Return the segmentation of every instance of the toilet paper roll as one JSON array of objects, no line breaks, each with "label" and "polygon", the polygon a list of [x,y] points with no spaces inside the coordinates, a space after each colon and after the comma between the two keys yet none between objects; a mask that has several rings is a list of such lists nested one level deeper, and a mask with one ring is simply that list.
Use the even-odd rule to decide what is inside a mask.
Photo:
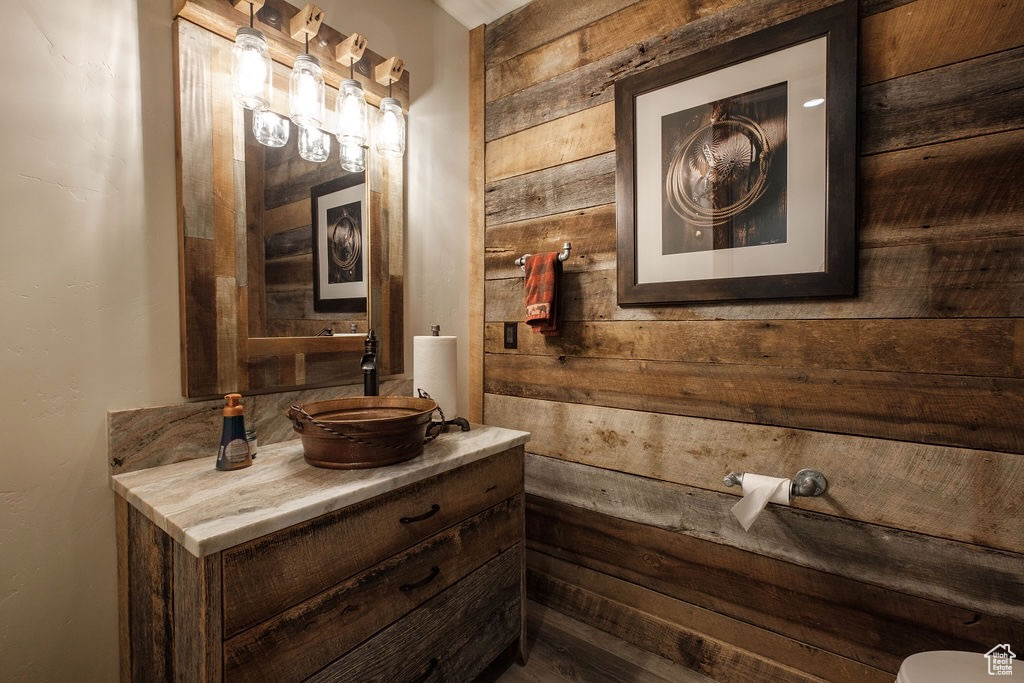
[{"label": "toilet paper roll", "polygon": [[789,505],[790,501],[791,480],[787,478],[780,478],[748,473],[744,473],[742,484],[743,498],[732,507],[731,511],[746,532],[764,509],[768,502]]},{"label": "toilet paper roll", "polygon": [[419,388],[425,390],[438,404],[448,420],[458,416],[457,393],[457,336],[413,336],[413,394],[418,395]]}]

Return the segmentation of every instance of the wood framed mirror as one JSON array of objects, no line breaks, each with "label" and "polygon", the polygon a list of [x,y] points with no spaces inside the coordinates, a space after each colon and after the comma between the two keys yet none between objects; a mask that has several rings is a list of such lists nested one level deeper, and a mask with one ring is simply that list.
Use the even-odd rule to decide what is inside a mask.
[{"label": "wood framed mirror", "polygon": [[[352,179],[340,166],[336,139],[327,161],[318,164],[302,160],[296,148],[297,131],[293,124],[287,145],[273,149],[254,142],[250,113],[231,101],[231,49],[236,28],[248,25],[248,14],[236,10],[230,0],[176,0],[174,30],[182,375],[182,394],[193,399],[232,392],[257,393],[359,382],[365,334],[372,327],[379,338],[378,373],[389,376],[403,372],[404,159],[381,158],[370,145],[364,178]],[[314,310],[313,250],[315,230],[311,191],[339,180],[346,187],[365,185],[366,305],[343,306],[322,312]],[[299,10],[283,0],[267,0],[256,16],[256,26],[266,36],[274,63],[272,111],[286,115],[289,69],[305,45],[287,35],[289,21]],[[346,37],[323,23],[308,50],[320,60],[328,87],[327,108],[331,111],[340,79],[349,77],[349,67],[334,60],[333,49]],[[373,80],[374,68],[386,60],[367,49],[353,67],[353,77],[364,85],[368,107],[376,107],[389,89]],[[390,90],[408,111],[408,72]],[[334,336],[315,336],[328,327]],[[371,135],[376,118],[371,110]]]}]

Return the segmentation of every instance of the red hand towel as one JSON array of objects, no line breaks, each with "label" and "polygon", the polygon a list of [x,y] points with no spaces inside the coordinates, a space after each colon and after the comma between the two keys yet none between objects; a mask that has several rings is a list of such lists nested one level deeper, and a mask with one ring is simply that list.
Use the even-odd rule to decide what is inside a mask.
[{"label": "red hand towel", "polygon": [[526,323],[536,331],[546,336],[559,336],[557,313],[558,280],[561,272],[561,262],[558,258],[558,252],[529,255],[525,262],[525,291]]}]

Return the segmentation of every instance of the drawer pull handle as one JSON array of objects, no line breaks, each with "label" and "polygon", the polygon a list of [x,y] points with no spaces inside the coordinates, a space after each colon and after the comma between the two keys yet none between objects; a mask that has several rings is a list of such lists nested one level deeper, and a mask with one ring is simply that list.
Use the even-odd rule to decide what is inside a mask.
[{"label": "drawer pull handle", "polygon": [[439,567],[433,566],[429,575],[426,577],[416,582],[409,584],[404,584],[400,586],[400,590],[404,592],[408,592],[427,585],[439,575],[440,571]]},{"label": "drawer pull handle", "polygon": [[407,524],[426,520],[441,510],[440,505],[435,503],[431,507],[427,512],[416,516],[399,518],[400,523]]},{"label": "drawer pull handle", "polygon": [[439,664],[439,660],[435,657],[430,659],[427,669],[416,679],[414,683],[422,683],[428,679]]}]

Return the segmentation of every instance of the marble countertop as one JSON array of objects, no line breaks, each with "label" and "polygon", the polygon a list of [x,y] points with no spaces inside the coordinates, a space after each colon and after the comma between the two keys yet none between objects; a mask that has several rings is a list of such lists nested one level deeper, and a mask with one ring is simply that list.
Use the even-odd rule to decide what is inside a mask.
[{"label": "marble countertop", "polygon": [[426,444],[422,455],[398,464],[371,469],[351,470],[316,468],[305,463],[301,441],[295,440],[261,446],[253,466],[232,472],[215,470],[215,456],[165,465],[112,476],[112,489],[195,556],[202,557],[373,497],[526,443],[530,433],[497,427],[474,425],[470,432],[449,432]]}]

